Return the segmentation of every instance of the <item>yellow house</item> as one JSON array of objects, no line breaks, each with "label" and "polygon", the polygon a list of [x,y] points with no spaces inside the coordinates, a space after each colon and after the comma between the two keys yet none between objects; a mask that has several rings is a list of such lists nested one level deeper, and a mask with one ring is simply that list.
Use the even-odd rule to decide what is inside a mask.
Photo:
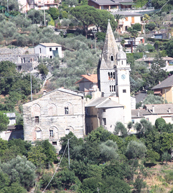
[{"label": "yellow house", "polygon": [[166,79],[157,85],[152,88],[153,91],[154,89],[154,93],[155,95],[159,95],[162,96],[166,101],[167,99],[168,103],[173,103],[173,75],[170,76]]}]

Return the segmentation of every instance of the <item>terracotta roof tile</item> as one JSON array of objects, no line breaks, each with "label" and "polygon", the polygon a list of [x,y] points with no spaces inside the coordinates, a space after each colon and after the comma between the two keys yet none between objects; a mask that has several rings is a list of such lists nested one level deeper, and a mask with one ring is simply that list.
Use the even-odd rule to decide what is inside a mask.
[{"label": "terracotta roof tile", "polygon": [[76,84],[82,81],[84,78],[88,80],[93,83],[97,83],[98,82],[97,78],[97,74],[92,74],[90,75],[81,75],[83,78],[76,82]]}]

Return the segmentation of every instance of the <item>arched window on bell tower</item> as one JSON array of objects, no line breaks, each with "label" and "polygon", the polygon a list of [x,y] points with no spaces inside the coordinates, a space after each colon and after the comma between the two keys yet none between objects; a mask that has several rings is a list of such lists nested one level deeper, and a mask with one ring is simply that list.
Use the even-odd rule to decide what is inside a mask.
[{"label": "arched window on bell tower", "polygon": [[111,57],[111,61],[114,61],[114,59],[112,55]]}]

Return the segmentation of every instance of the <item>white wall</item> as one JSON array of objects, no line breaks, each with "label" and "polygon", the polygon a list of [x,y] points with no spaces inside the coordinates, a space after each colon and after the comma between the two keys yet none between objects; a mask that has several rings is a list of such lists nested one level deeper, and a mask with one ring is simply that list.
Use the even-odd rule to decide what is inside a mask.
[{"label": "white wall", "polygon": [[[48,58],[52,58],[50,57],[54,58],[53,51],[57,49],[58,49],[58,54],[61,59],[62,57],[62,47],[60,46],[55,47],[54,45],[54,47],[47,47],[49,46],[46,47],[39,44],[39,46],[38,44],[35,48],[35,54],[39,54],[41,56],[46,56]],[[41,48],[41,52],[40,54],[40,50]],[[50,48],[51,48],[51,52],[50,49]]]}]

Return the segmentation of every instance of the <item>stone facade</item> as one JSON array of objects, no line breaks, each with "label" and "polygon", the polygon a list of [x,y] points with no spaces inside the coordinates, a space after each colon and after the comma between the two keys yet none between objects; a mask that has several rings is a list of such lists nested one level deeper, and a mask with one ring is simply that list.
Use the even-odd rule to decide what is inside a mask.
[{"label": "stone facade", "polygon": [[76,137],[80,138],[84,137],[85,133],[85,118],[84,120],[85,115],[84,106],[83,95],[66,89],[61,88],[46,94],[40,98],[31,102],[27,103],[23,105],[24,132],[24,140],[33,142],[37,140],[44,140],[48,139],[55,147],[59,152],[60,148],[59,139],[63,137],[71,131],[76,135]]}]

